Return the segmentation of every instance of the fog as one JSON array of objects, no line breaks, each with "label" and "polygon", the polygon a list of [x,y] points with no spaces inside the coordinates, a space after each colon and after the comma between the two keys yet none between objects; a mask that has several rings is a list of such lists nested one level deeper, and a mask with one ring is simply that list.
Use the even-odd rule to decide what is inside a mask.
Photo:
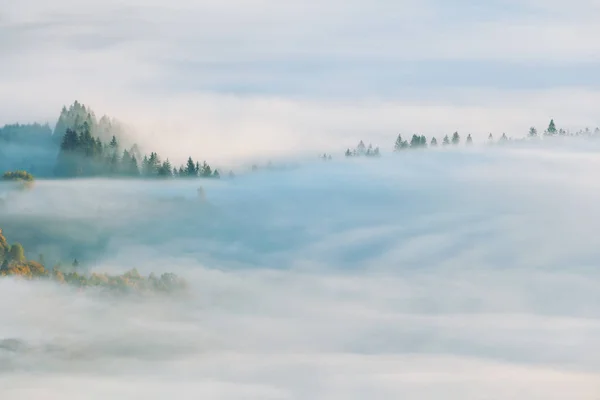
[{"label": "fog", "polygon": [[[600,394],[600,261],[598,155],[599,143],[575,142],[550,145],[411,151],[398,155],[386,154],[380,159],[335,159],[330,162],[307,160],[285,169],[241,174],[236,179],[146,182],[98,180],[38,181],[32,190],[16,192],[3,185],[0,192],[7,200],[0,214],[0,225],[10,242],[21,241],[32,258],[42,251],[54,258],[78,256],[86,269],[121,273],[135,266],[141,273],[175,272],[189,281],[190,292],[178,297],[110,298],[46,283],[0,280],[0,362],[0,399],[33,399],[385,399],[596,399]],[[208,204],[198,202],[197,188],[203,186]]]}]

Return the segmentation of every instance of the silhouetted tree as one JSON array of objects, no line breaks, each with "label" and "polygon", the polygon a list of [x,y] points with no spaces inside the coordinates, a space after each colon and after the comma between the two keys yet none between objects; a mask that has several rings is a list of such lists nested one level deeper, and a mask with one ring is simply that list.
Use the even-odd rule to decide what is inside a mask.
[{"label": "silhouetted tree", "polygon": [[454,145],[458,145],[460,142],[460,137],[458,133],[459,132],[454,132],[453,136],[452,137],[452,144]]},{"label": "silhouetted tree", "polygon": [[538,135],[537,129],[535,127],[531,127],[529,130],[528,136],[532,138],[537,137]]}]

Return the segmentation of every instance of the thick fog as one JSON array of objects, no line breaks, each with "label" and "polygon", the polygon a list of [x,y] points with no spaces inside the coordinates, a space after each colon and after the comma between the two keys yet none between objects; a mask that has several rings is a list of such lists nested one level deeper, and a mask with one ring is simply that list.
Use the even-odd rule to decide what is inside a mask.
[{"label": "thick fog", "polygon": [[[375,159],[335,159],[331,162],[307,161],[282,170],[241,174],[236,179],[144,182],[96,180],[40,181],[29,192],[0,188],[5,203],[0,215],[0,226],[9,240],[23,243],[31,258],[44,251],[47,258],[78,257],[85,268],[119,273],[135,267],[142,273],[175,272],[189,281],[189,293],[176,297],[110,298],[51,284],[0,279],[0,399],[33,399],[475,399],[597,399],[600,394],[600,219],[599,144],[581,143],[569,145],[410,151]],[[203,186],[208,205],[197,199],[197,187]]]}]

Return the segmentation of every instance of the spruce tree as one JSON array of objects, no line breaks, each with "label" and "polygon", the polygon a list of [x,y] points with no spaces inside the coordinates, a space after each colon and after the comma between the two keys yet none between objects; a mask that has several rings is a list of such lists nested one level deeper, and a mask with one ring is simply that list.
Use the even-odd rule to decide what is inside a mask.
[{"label": "spruce tree", "polygon": [[438,143],[437,144],[437,139],[434,137],[432,137],[430,144],[431,147],[437,147]]},{"label": "spruce tree", "polygon": [[357,151],[359,155],[363,155],[365,153],[366,149],[364,142],[361,140],[357,146]]},{"label": "spruce tree", "polygon": [[395,142],[394,149],[394,151],[400,151],[402,148],[403,150],[403,140],[401,134],[399,134]]},{"label": "spruce tree", "polygon": [[537,137],[538,133],[536,128],[534,127],[530,127],[528,135],[530,138],[534,138]]},{"label": "spruce tree", "polygon": [[556,127],[553,119],[551,119],[551,120],[548,127],[547,131],[546,131],[548,135],[556,135],[557,133],[557,129]]},{"label": "spruce tree", "polygon": [[468,134],[466,141],[467,146],[468,145],[472,145],[473,143],[473,141],[471,135],[472,134]]},{"label": "spruce tree", "polygon": [[410,144],[410,148],[416,148],[420,147],[421,143],[421,140],[419,135],[413,134]]},{"label": "spruce tree", "polygon": [[185,175],[189,177],[197,176],[197,174],[196,165],[191,157],[189,157],[187,162],[185,171]]},{"label": "spruce tree", "polygon": [[458,145],[460,142],[460,137],[458,133],[459,132],[454,132],[453,136],[452,137],[452,144],[454,145]]},{"label": "spruce tree", "polygon": [[450,140],[448,136],[449,135],[445,135],[443,139],[443,143],[442,141],[443,146],[446,146],[450,144]]},{"label": "spruce tree", "polygon": [[210,166],[208,165],[206,161],[204,161],[201,169],[201,173],[200,173],[202,177],[209,177],[212,175],[212,171]]}]

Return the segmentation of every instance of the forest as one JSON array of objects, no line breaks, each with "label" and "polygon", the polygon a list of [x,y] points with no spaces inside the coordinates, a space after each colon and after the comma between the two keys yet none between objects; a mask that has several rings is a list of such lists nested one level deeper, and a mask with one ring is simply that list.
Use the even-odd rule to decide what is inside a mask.
[{"label": "forest", "polygon": [[133,144],[127,148],[121,144],[128,140],[123,124],[107,116],[97,119],[93,110],[76,101],[70,107],[63,107],[54,130],[47,124],[11,124],[0,128],[0,171],[25,171],[39,178],[119,177],[142,178],[166,178],[175,177],[196,178],[220,178],[219,170],[210,166],[206,161],[194,161],[190,156],[186,164],[178,167],[173,165],[168,158],[164,158],[154,151],[142,156],[138,146]]},{"label": "forest", "polygon": [[11,277],[28,280],[45,280],[67,285],[82,289],[87,288],[94,288],[113,291],[121,293],[148,293],[153,292],[172,293],[184,290],[187,285],[185,280],[172,273],[164,273],[159,277],[153,274],[146,277],[142,276],[135,268],[121,275],[111,275],[104,273],[89,272],[80,267],[78,260],[74,260],[70,267],[59,264],[54,265],[51,269],[45,265],[44,256],[40,255],[38,261],[28,260],[25,255],[25,248],[19,243],[10,244],[0,228],[0,277]]}]

